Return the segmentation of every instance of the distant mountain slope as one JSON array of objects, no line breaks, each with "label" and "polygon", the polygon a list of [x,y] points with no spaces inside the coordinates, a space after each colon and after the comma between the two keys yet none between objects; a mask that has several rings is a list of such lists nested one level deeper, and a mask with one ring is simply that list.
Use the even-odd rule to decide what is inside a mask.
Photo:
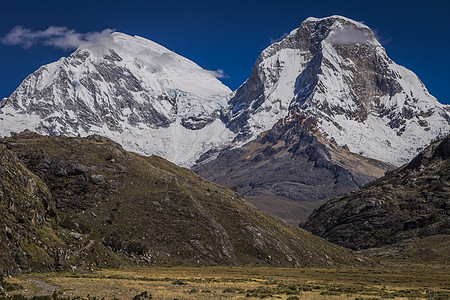
[{"label": "distant mountain slope", "polygon": [[354,193],[333,199],[314,211],[302,227],[334,243],[354,249],[363,249],[394,244],[400,242],[407,244],[413,239],[418,240],[428,238],[428,241],[439,240],[444,241],[448,244],[448,236],[450,232],[450,136],[434,142],[410,162]]},{"label": "distant mountain slope", "polygon": [[0,102],[0,135],[4,136],[27,129],[43,134],[58,135],[84,136],[95,133],[109,137],[123,145],[127,149],[148,155],[157,154],[181,165],[189,166],[203,153],[232,139],[233,135],[218,118],[222,109],[227,107],[228,95],[232,92],[213,76],[212,72],[203,69],[191,61],[149,40],[116,32],[110,38],[82,46],[68,57],[44,66],[26,78],[10,97]]},{"label": "distant mountain slope", "polygon": [[[62,232],[78,239],[79,246],[64,250],[68,257],[77,259],[69,263],[80,268],[117,266],[132,263],[145,264],[203,264],[220,265],[257,264],[279,266],[299,266],[314,265],[331,266],[343,263],[352,264],[357,260],[353,252],[327,242],[295,226],[291,226],[253,207],[233,191],[206,181],[189,170],[179,167],[159,157],[147,157],[128,152],[110,140],[99,136],[91,136],[86,138],[50,137],[27,132],[0,140],[0,145],[17,155],[20,160],[48,186],[56,209],[56,223]],[[13,230],[20,227],[21,222],[14,222],[8,225]],[[3,247],[0,251],[12,251]]]},{"label": "distant mountain slope", "polygon": [[219,153],[215,159],[207,160],[193,167],[194,171],[205,178],[230,187],[234,187],[252,203],[257,207],[287,221],[292,224],[298,224],[300,220],[305,220],[314,209],[322,204],[328,199],[360,188],[367,183],[383,176],[385,172],[393,167],[388,164],[355,154],[323,138],[317,128],[315,119],[296,112],[275,124],[271,130],[263,133],[256,139],[237,149],[226,149]]},{"label": "distant mountain slope", "polygon": [[370,28],[363,24],[340,16],[333,16],[321,19],[308,18],[282,41],[273,44],[264,50],[256,61],[250,77],[235,93],[230,101],[231,109],[226,119],[227,126],[238,135],[238,141],[242,144],[256,138],[258,134],[270,129],[281,119],[292,114],[292,108],[315,119],[322,135],[336,141],[338,145],[347,147],[351,152],[390,163],[398,166],[412,159],[417,153],[417,148],[425,146],[437,136],[446,136],[450,131],[450,113],[449,106],[442,105],[432,96],[414,73],[395,63],[390,59]]}]

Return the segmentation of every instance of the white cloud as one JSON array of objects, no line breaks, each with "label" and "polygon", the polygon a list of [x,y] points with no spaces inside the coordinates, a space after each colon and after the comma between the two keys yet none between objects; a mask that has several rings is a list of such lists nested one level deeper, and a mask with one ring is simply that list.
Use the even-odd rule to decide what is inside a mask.
[{"label": "white cloud", "polygon": [[342,28],[334,30],[333,34],[328,37],[327,40],[332,43],[335,44],[349,44],[356,43],[363,44],[371,40],[372,38],[368,32],[366,31],[355,29],[351,29]]},{"label": "white cloud", "polygon": [[17,45],[26,48],[30,48],[35,45],[39,44],[67,50],[68,49],[75,49],[83,45],[92,44],[96,44],[111,41],[111,33],[115,31],[111,29],[106,29],[100,32],[96,32],[80,33],[72,29],[64,27],[51,26],[45,30],[35,31],[20,26],[16,26],[8,33],[4,37],[0,38],[0,43],[7,45]]},{"label": "white cloud", "polygon": [[277,38],[276,39],[270,38],[270,42],[271,44],[279,42],[286,38],[288,35],[288,33],[284,33],[284,34]]},{"label": "white cloud", "polygon": [[224,78],[229,78],[229,76],[225,74],[225,72],[221,69],[217,69],[219,70],[208,70],[206,71],[215,77],[219,79]]},{"label": "white cloud", "polygon": [[375,36],[375,37],[380,43],[380,44],[384,45],[389,44],[392,40],[392,38],[386,38],[384,37],[380,34],[378,29],[376,27],[374,30],[373,28],[373,32]]}]

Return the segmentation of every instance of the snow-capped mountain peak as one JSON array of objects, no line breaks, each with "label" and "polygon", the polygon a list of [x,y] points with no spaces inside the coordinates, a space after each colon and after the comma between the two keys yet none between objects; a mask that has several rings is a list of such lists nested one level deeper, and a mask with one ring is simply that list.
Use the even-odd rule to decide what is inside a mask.
[{"label": "snow-capped mountain peak", "polygon": [[413,72],[393,62],[368,26],[341,16],[332,16],[325,18],[309,18],[282,40],[267,47],[258,58],[249,79],[236,91],[230,102],[232,107],[227,118],[229,128],[238,135],[239,144],[243,144],[255,138],[260,133],[270,129],[279,120],[288,116],[293,108],[298,108],[314,117],[321,132],[339,145],[348,147],[350,151],[398,165],[407,161],[417,153],[417,148],[424,146],[437,136],[447,134],[450,129],[450,116],[448,107],[441,104],[428,92],[423,84]]},{"label": "snow-capped mountain peak", "polygon": [[370,28],[362,22],[359,22],[341,15],[332,15],[332,16],[320,18],[314,17],[309,17],[302,23],[315,22],[334,22],[332,23],[340,22],[344,22],[348,24],[352,24],[362,29],[369,29],[370,31]]},{"label": "snow-capped mountain peak", "polygon": [[208,71],[203,69],[193,62],[152,41],[139,37],[115,32],[109,37],[101,39],[94,43],[84,44],[68,57],[64,57],[53,63],[43,66],[25,79],[12,95],[1,103],[0,118],[0,134],[3,135],[28,129],[45,134],[86,135],[96,133],[109,137],[122,144],[125,148],[145,154],[158,154],[180,165],[189,166],[204,152],[231,139],[233,135],[218,118],[222,109],[226,108],[231,91]]}]

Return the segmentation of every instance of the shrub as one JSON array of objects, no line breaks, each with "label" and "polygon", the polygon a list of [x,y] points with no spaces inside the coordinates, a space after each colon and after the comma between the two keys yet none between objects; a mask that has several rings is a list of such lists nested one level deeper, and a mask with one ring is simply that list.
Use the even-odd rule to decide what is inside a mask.
[{"label": "shrub", "polygon": [[151,294],[146,291],[143,292],[137,295],[132,299],[134,300],[140,300],[153,299],[152,294]]},{"label": "shrub", "polygon": [[187,283],[186,283],[181,280],[176,280],[171,283],[174,285],[178,285],[182,286],[183,285],[187,285]]}]

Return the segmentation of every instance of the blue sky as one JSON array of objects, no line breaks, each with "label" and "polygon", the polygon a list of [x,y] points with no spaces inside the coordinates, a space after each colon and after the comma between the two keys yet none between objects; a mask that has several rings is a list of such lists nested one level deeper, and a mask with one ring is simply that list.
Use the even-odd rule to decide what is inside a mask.
[{"label": "blue sky", "polygon": [[[338,14],[363,22],[377,32],[389,56],[398,63],[414,71],[421,79],[430,91],[440,102],[450,104],[450,19],[448,15],[450,8],[448,1],[404,1],[400,0],[354,1],[307,1],[267,0],[189,1],[93,1],[80,0],[76,1],[54,0],[29,1],[3,1],[0,10],[0,36],[4,36],[13,28],[19,25],[34,31],[46,29],[50,26],[63,26],[81,33],[103,30],[109,28],[132,35],[138,35],[152,40],[192,60],[204,68],[211,70],[222,69],[227,76],[221,80],[233,90],[240,86],[249,76],[253,65],[260,52],[273,41],[296,28],[309,16],[320,17]],[[0,44],[0,99],[9,96],[25,77],[43,65],[69,55],[73,50],[56,49],[48,46],[36,46],[26,49],[16,46]]]}]

